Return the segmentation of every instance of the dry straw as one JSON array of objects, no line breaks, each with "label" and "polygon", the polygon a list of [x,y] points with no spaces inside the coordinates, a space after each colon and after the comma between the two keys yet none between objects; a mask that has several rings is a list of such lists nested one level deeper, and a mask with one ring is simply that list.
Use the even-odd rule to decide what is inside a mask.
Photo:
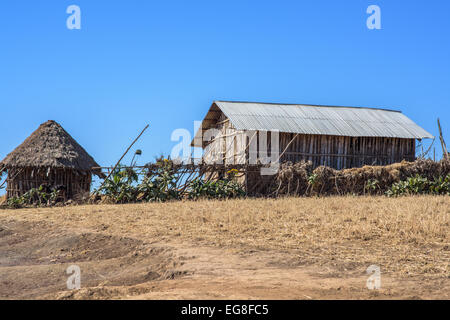
[{"label": "dry straw", "polygon": [[450,160],[442,160],[439,162],[421,159],[414,162],[401,161],[403,162],[385,166],[364,166],[360,168],[354,168],[341,170],[337,170],[324,166],[320,166],[314,169],[311,162],[302,162],[294,163],[288,162],[281,165],[280,170],[275,179],[275,191],[276,195],[294,195],[317,194],[331,195],[354,194],[362,195],[368,193],[367,186],[368,181],[377,181],[375,193],[384,193],[394,183],[418,175],[425,177],[431,180],[440,176],[445,176],[450,173]]}]

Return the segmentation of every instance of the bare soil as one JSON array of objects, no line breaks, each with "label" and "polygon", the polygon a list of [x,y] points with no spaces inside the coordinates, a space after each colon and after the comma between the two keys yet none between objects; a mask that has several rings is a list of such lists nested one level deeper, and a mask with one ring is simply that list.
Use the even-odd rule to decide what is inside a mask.
[{"label": "bare soil", "polygon": [[[102,205],[14,210],[0,210],[0,298],[5,299],[450,299],[449,197],[415,197],[396,199],[362,197],[358,198],[337,197],[330,199],[304,199],[213,201],[108,206]],[[368,290],[366,269],[371,263],[381,267],[381,290]],[[81,290],[68,290],[66,268],[74,264],[81,268]],[[428,218],[427,208],[431,209],[433,216]],[[361,234],[351,233],[359,229]],[[388,205],[390,212],[384,212]]]}]

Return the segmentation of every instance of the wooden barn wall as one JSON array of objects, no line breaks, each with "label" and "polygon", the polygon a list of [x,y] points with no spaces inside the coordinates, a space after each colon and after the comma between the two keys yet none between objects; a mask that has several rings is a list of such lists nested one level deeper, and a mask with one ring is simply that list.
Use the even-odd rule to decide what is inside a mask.
[{"label": "wooden barn wall", "polygon": [[8,169],[7,188],[7,197],[17,197],[22,195],[33,188],[38,188],[42,185],[47,185],[51,187],[62,186],[66,187],[66,198],[70,199],[79,194],[86,192],[90,192],[92,177],[90,173],[81,173],[73,170],[53,169],[22,168]]},{"label": "wooden barn wall", "polygon": [[[415,139],[409,139],[370,137],[350,137],[319,135],[298,135],[291,133],[279,133],[279,146],[280,162],[290,161],[295,162],[303,160],[312,162],[315,167],[323,165],[338,169],[358,167],[365,165],[385,165],[406,160],[415,161]],[[235,130],[226,119],[222,119],[217,126],[218,134],[207,144],[204,154],[204,160],[210,163],[240,164],[249,163],[249,143],[250,137],[243,132]],[[267,156],[271,156],[271,134],[267,133]],[[261,141],[257,138],[259,151]],[[258,157],[264,156],[258,153]]]},{"label": "wooden barn wall", "polygon": [[227,118],[222,115],[219,119],[218,123],[215,128],[217,130],[217,134],[210,139],[204,150],[203,159],[206,163],[229,164],[244,164],[246,160],[246,149],[247,143],[246,134],[233,128]]},{"label": "wooden barn wall", "polygon": [[[386,165],[406,160],[415,161],[415,139],[386,138],[376,137],[351,137],[320,135],[306,135],[290,133],[279,133],[279,155],[271,156],[271,135],[268,131],[266,142],[266,154],[257,154],[258,159],[262,156],[275,157],[281,155],[280,162],[296,162],[304,160],[312,162],[315,168],[322,165],[338,169],[361,167],[367,165]],[[254,133],[238,131],[233,127],[225,115],[221,114],[216,125],[217,132],[214,137],[207,142],[204,151],[203,160],[208,163],[242,164],[249,163],[250,155],[250,143]],[[258,189],[262,192],[270,185],[273,176],[261,176],[259,172],[248,172],[242,180],[245,184],[247,191]],[[259,133],[256,140],[257,150],[261,149],[261,142]],[[221,178],[225,172],[218,172],[215,178]]]},{"label": "wooden barn wall", "polygon": [[318,135],[298,135],[287,133],[280,133],[280,152],[286,151],[283,155],[280,161],[290,161],[294,162],[302,160],[312,161],[315,167],[322,165],[328,166],[337,169],[356,167],[360,167],[364,165],[385,165],[402,161],[403,160],[414,161],[415,157],[415,139],[409,139],[390,138],[374,137],[349,137]]}]

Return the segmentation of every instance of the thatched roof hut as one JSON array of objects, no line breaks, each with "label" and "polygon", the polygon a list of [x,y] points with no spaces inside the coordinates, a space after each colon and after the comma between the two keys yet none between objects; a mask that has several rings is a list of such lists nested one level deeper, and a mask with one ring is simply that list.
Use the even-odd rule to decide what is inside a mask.
[{"label": "thatched roof hut", "polygon": [[81,193],[89,192],[93,174],[101,176],[101,172],[92,170],[93,167],[100,167],[95,161],[57,122],[50,120],[40,125],[38,129],[31,134],[28,138],[4,159],[0,163],[0,169],[8,171],[7,186],[7,197],[19,196],[33,188],[38,188],[42,185],[53,188],[57,187],[65,191],[65,198],[69,199]]}]

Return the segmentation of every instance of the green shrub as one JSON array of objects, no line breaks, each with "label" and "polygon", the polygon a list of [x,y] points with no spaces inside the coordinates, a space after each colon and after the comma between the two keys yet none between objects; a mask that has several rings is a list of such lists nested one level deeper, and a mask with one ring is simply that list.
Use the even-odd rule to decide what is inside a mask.
[{"label": "green shrub", "polygon": [[[177,189],[177,184],[176,173],[173,168],[173,162],[162,157],[156,160],[156,168],[138,173],[134,170],[130,168],[125,168],[121,165],[113,172],[111,176],[98,191],[107,197],[107,199],[116,203],[129,203],[145,201],[145,202],[154,201],[161,202],[180,198],[180,193]],[[142,180],[139,179],[139,175],[143,176]]]},{"label": "green shrub", "polygon": [[7,204],[6,202],[7,207],[16,209],[18,208],[22,208],[24,205],[24,201],[22,197],[10,197],[9,199],[8,197]]},{"label": "green shrub", "polygon": [[430,188],[431,193],[436,194],[443,194],[450,195],[450,174],[448,174],[445,178],[441,176],[437,178],[431,183]]},{"label": "green shrub", "polygon": [[214,181],[204,181],[201,179],[194,179],[190,184],[188,188],[187,197],[189,199],[197,199],[201,198],[212,199],[223,199],[243,197],[245,194],[243,187],[238,183],[232,180],[226,179]]},{"label": "green shrub", "polygon": [[48,205],[54,204],[57,199],[58,195],[58,191],[54,190],[50,192],[44,192],[44,186],[41,185],[39,188],[33,188],[28,191],[19,197],[14,197],[8,198],[7,202],[7,206],[11,208],[19,208],[28,205],[35,205],[39,206]]},{"label": "green shrub", "polygon": [[105,181],[103,185],[97,192],[101,192],[103,194],[111,201],[118,203],[127,203],[136,201],[137,193],[137,188],[135,184],[138,182],[138,174],[134,170],[129,168],[124,168],[120,164],[113,172],[108,180]]},{"label": "green shrub", "polygon": [[419,175],[416,175],[405,180],[394,183],[388,191],[387,189],[386,195],[391,196],[407,195],[428,194],[433,194],[440,195],[445,194],[450,195],[450,175],[448,175],[444,178],[445,177],[438,177],[431,181],[426,178]]},{"label": "green shrub", "polygon": [[181,193],[177,185],[178,180],[176,174],[173,163],[169,158],[165,158],[162,156],[156,160],[156,167],[146,172],[146,175],[138,187],[139,199],[145,201],[153,201],[162,202],[179,199],[181,198]]},{"label": "green shrub", "polygon": [[311,173],[307,178],[308,186],[307,190],[308,192],[308,188],[312,194],[313,193],[315,189],[315,188],[318,184],[318,174],[316,173]]},{"label": "green shrub", "polygon": [[379,186],[379,181],[376,179],[370,179],[366,182],[365,186],[365,190],[371,194],[375,192]]}]

